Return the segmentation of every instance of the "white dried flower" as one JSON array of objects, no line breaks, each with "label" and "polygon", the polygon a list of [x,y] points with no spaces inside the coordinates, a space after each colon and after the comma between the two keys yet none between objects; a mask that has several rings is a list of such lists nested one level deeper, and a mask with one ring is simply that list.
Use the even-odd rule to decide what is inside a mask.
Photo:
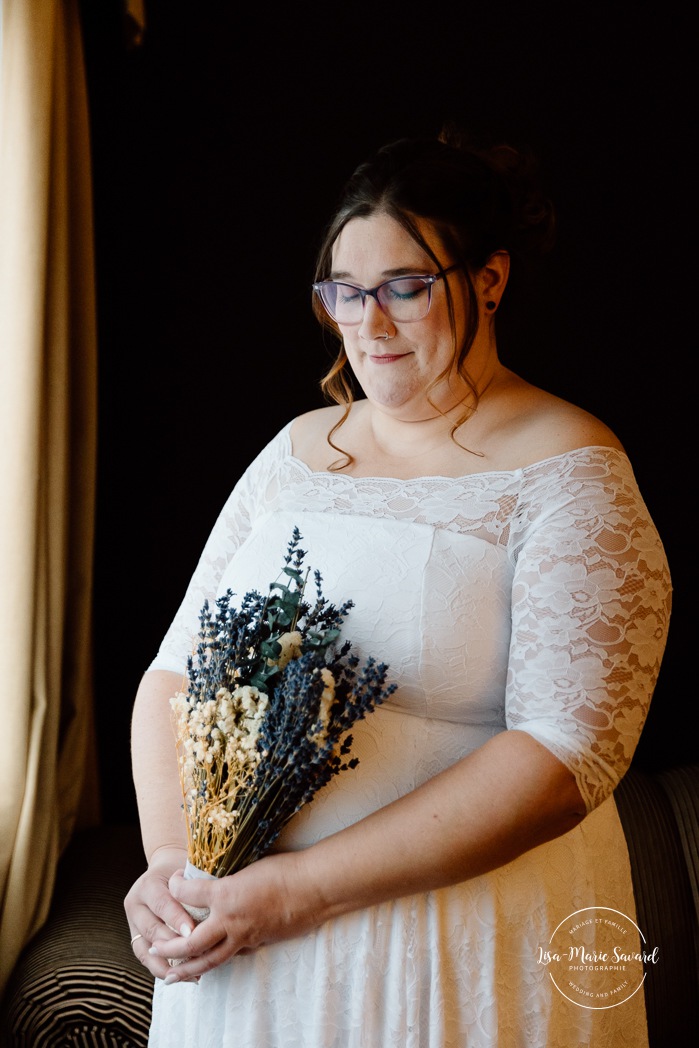
[{"label": "white dried flower", "polygon": [[319,704],[318,721],[320,725],[319,729],[308,737],[317,745],[321,744],[325,741],[329,724],[330,716],[330,710],[335,697],[335,682],[331,672],[327,667],[323,667],[320,671],[321,676],[325,686],[321,695]]},{"label": "white dried flower", "polygon": [[213,825],[222,830],[227,830],[235,824],[236,812],[229,812],[221,805],[216,805],[210,812],[208,816],[208,822]]},{"label": "white dried flower", "polygon": [[303,639],[301,634],[297,629],[283,634],[279,636],[278,641],[281,647],[281,652],[276,660],[269,660],[270,664],[275,661],[281,671],[282,671],[291,660],[299,657],[301,653]]}]

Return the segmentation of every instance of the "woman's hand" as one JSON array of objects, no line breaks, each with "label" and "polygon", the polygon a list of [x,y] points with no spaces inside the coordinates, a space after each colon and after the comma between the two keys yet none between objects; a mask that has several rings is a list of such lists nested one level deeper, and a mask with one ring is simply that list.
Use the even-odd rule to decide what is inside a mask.
[{"label": "woman's hand", "polygon": [[172,899],[192,906],[209,908],[209,916],[194,929],[190,936],[157,936],[151,947],[150,956],[155,965],[151,968],[157,975],[161,972],[160,962],[168,956],[179,963],[167,973],[166,983],[190,980],[224,963],[236,954],[249,952],[265,944],[301,935],[322,923],[323,915],[309,879],[304,876],[303,853],[283,853],[266,857],[233,875],[218,879],[185,879],[179,870],[170,877],[169,888]]},{"label": "woman's hand", "polygon": [[176,847],[163,847],[152,856],[148,870],[136,881],[125,898],[124,904],[132,939],[132,945],[135,955],[154,976],[163,979],[172,970],[167,959],[169,952],[164,948],[160,955],[149,953],[149,948],[156,943],[163,945],[171,941],[184,941],[196,924],[178,901],[174,899],[167,884],[174,871],[182,868],[186,860],[186,851]]}]

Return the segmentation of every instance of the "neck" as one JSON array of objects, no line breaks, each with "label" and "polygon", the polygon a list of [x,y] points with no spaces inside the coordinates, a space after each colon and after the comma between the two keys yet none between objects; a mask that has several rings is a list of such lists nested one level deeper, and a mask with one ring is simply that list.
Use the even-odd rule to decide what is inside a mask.
[{"label": "neck", "polygon": [[428,456],[446,446],[450,448],[453,444],[452,429],[466,415],[465,419],[459,424],[464,426],[464,434],[469,430],[469,424],[482,402],[492,391],[497,383],[496,375],[491,375],[487,382],[479,387],[477,399],[469,388],[467,395],[443,412],[434,411],[430,414],[402,416],[399,411],[391,412],[380,406],[367,402],[366,407],[372,441],[376,450],[380,455],[394,460],[411,459]]}]

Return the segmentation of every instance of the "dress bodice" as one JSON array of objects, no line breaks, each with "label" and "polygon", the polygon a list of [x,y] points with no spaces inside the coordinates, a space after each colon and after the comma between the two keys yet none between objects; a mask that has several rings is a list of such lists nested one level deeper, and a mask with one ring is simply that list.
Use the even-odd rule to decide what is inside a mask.
[{"label": "dress bodice", "polygon": [[[450,725],[458,746],[445,746],[444,760],[454,759],[506,727],[527,730],[573,770],[590,808],[604,799],[627,768],[647,711],[662,653],[656,640],[666,632],[670,587],[664,551],[638,490],[627,456],[613,448],[584,448],[513,471],[483,472],[459,478],[429,477],[403,481],[314,472],[293,456],[288,425],[264,450],[240,480],[217,521],[181,607],[152,666],[181,671],[192,646],[203,601],[231,589],[240,599],[250,588],[264,591],[277,576],[294,526],[300,528],[308,565],[322,573],[324,594],[334,603],[355,602],[343,630],[359,657],[374,656],[387,663],[398,688],[385,709]],[[434,770],[435,754],[426,763]]]}]

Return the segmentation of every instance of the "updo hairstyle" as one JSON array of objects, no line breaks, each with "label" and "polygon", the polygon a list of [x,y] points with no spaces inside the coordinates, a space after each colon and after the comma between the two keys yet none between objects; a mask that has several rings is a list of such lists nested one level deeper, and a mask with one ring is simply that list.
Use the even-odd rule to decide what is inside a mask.
[{"label": "updo hairstyle", "polygon": [[[535,160],[530,154],[505,144],[483,148],[470,145],[462,133],[448,128],[436,139],[403,139],[384,146],[355,170],[342,191],[339,204],[326,230],[318,256],[314,281],[326,280],[331,270],[332,249],[343,228],[353,219],[383,212],[397,221],[433,261],[437,272],[442,264],[419,231],[416,220],[425,219],[434,227],[449,259],[462,267],[468,290],[469,303],[468,324],[463,343],[458,346],[452,294],[444,281],[455,354],[449,367],[434,381],[433,386],[449,373],[455,360],[460,374],[478,398],[466,369],[466,359],[479,327],[478,305],[472,277],[499,249],[509,252],[512,272],[528,257],[549,249],[553,245],[555,222],[552,206],[539,186]],[[327,398],[346,406],[345,419],[353,401],[353,382],[342,343],[335,361],[320,385]],[[339,336],[338,328],[314,295],[313,308],[319,323]],[[454,425],[454,431],[475,409],[475,405]]]}]

